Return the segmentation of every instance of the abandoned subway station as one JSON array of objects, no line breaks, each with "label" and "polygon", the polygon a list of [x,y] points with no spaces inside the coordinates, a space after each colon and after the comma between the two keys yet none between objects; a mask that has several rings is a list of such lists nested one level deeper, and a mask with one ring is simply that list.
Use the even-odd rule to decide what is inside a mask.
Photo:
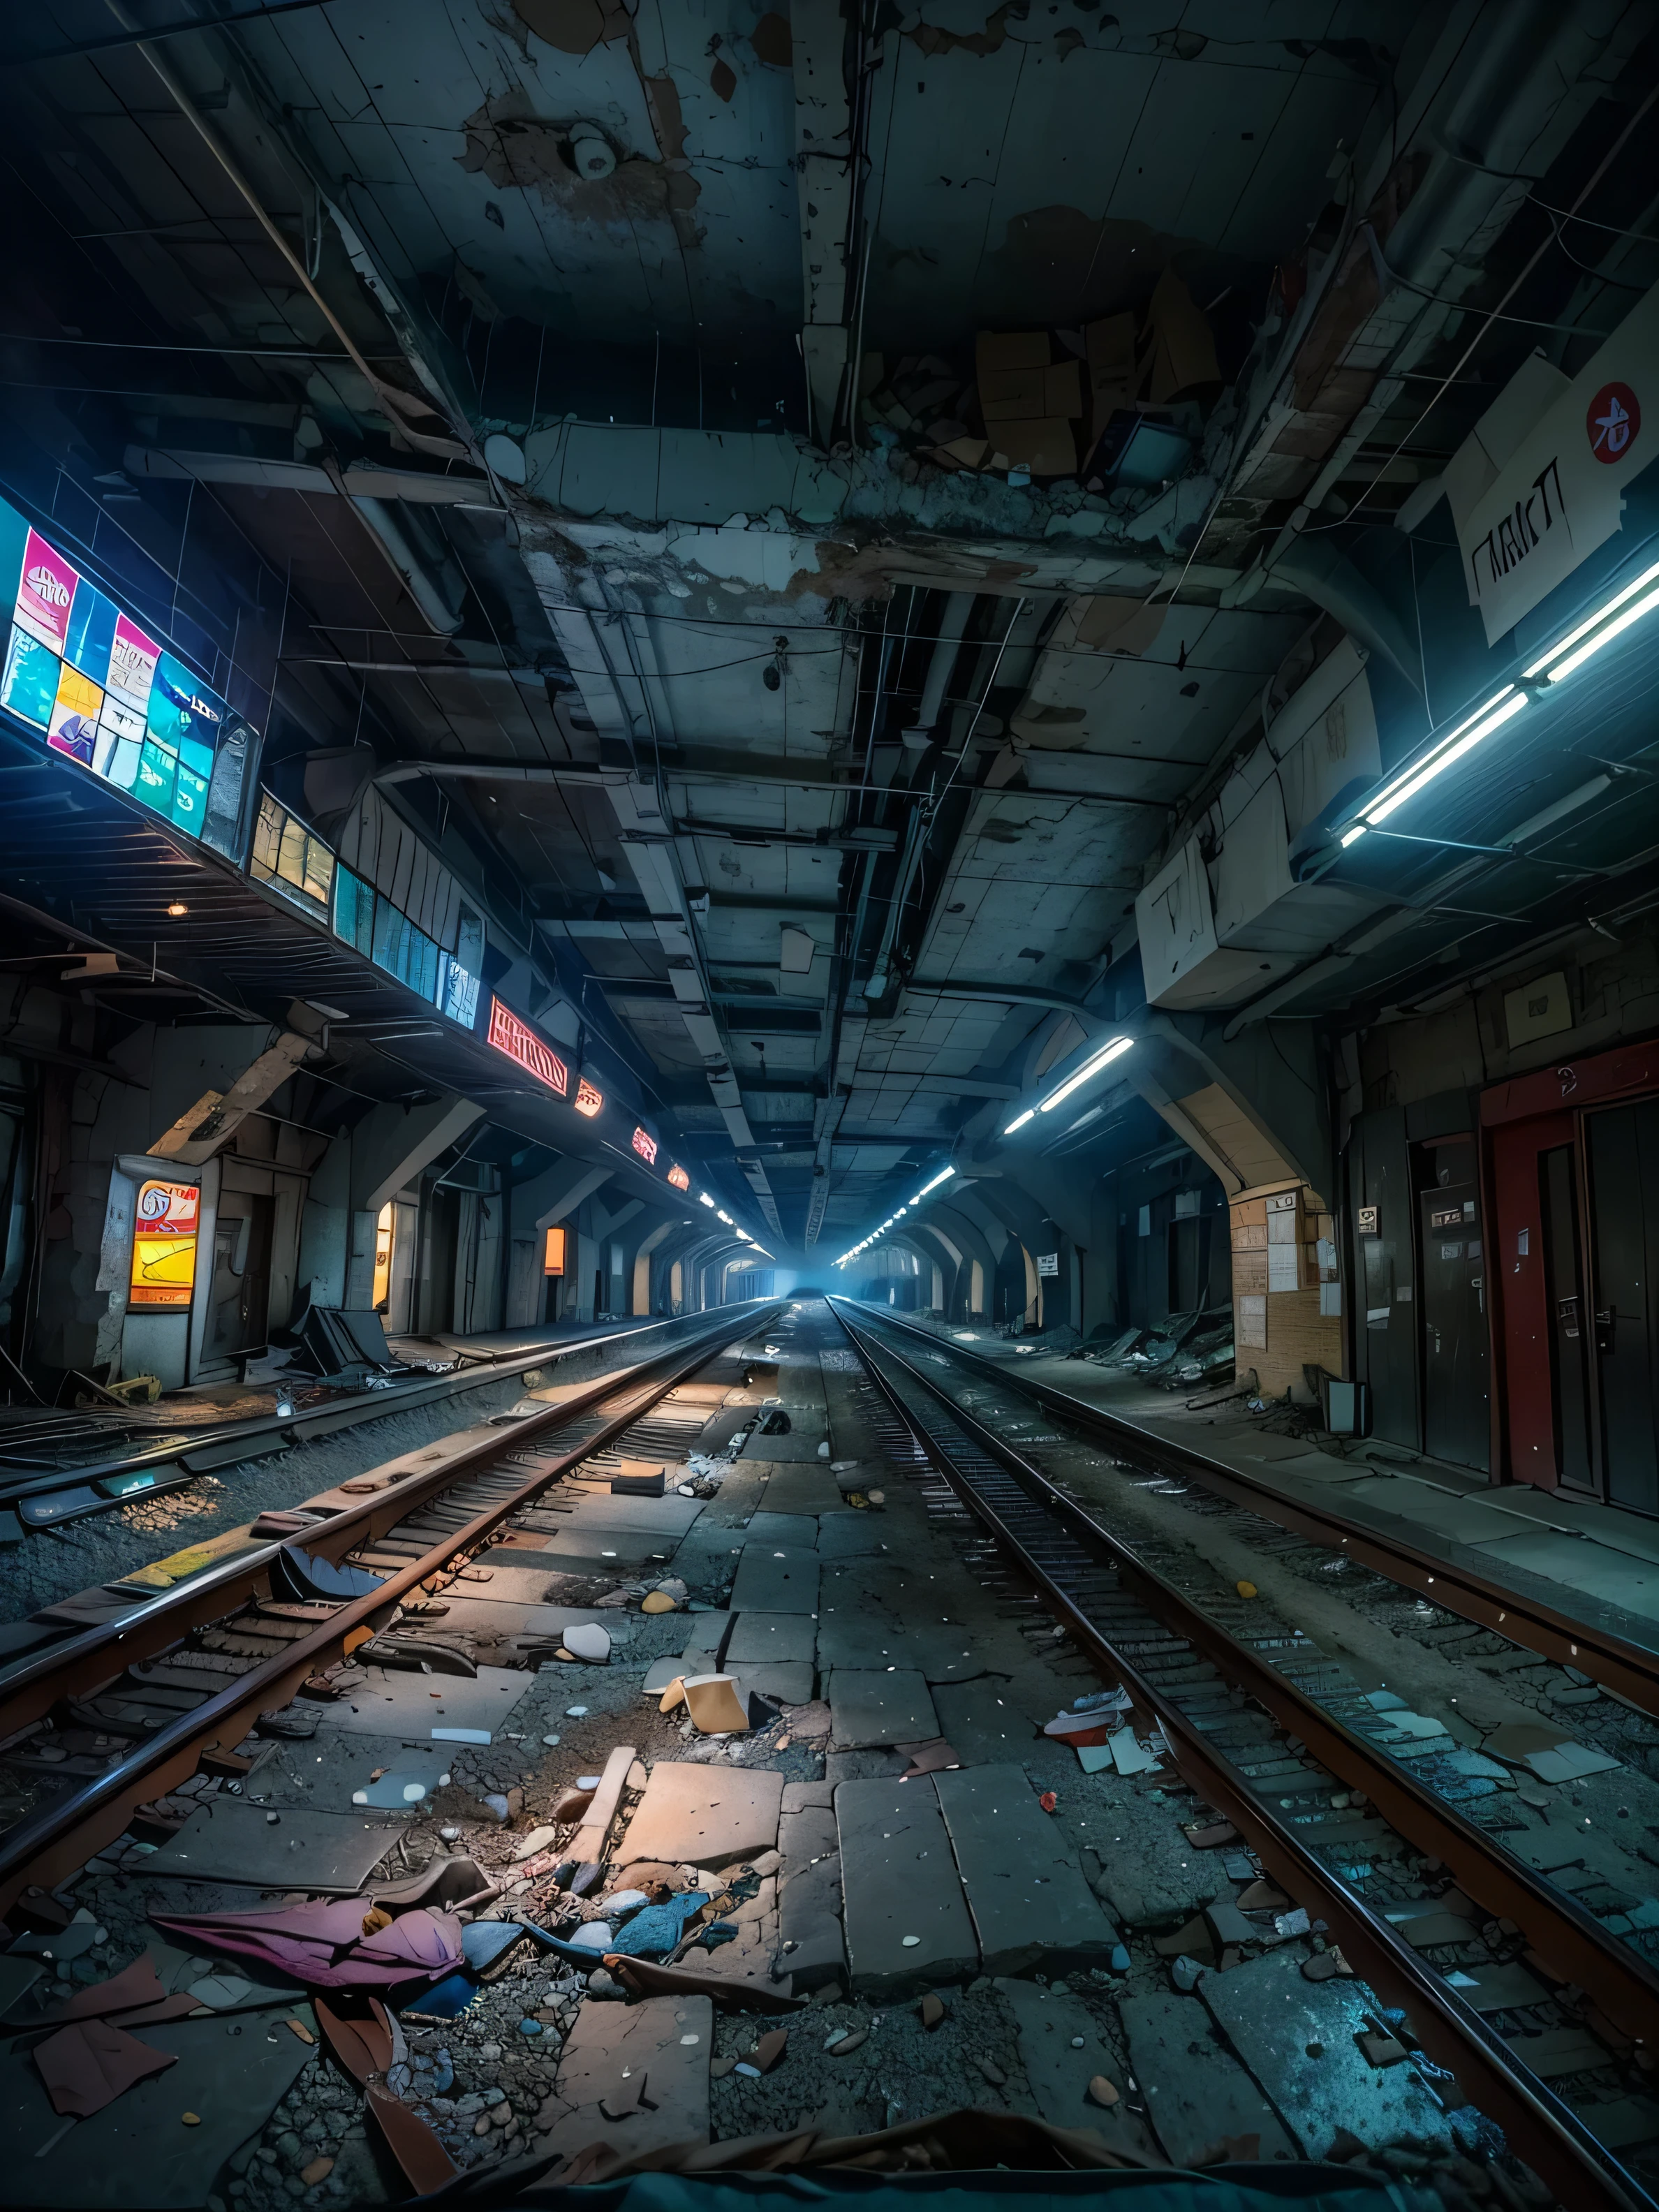
[{"label": "abandoned subway station", "polygon": [[1137,2212],[1659,2212],[1659,11],[1651,0],[52,0],[0,11],[7,279],[0,374],[0,2212],[332,2212],[422,2201],[458,2212],[781,2212],[786,2204],[1135,2197]]}]

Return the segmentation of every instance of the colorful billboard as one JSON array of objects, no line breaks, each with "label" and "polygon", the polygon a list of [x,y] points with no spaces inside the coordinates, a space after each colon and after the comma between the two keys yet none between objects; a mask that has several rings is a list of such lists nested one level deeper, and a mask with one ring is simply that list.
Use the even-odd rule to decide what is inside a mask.
[{"label": "colorful billboard", "polygon": [[200,1194],[198,1186],[155,1180],[143,1182],[137,1194],[129,1301],[133,1306],[189,1307],[195,1283]]},{"label": "colorful billboard", "polygon": [[0,501],[0,607],[12,586],[9,633],[0,674],[0,705],[43,733],[48,748],[135,798],[185,834],[207,842],[240,861],[240,793],[248,760],[249,726],[185,663],[155,640],[3,501]]}]

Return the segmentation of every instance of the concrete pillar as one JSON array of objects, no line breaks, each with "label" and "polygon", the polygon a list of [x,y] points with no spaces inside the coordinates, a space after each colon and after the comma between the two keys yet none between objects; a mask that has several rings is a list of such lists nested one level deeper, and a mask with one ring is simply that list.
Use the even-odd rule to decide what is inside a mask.
[{"label": "concrete pillar", "polygon": [[382,1207],[483,1116],[482,1108],[452,1093],[408,1109],[391,1103],[377,1106],[352,1132],[349,1185],[351,1225],[346,1279],[346,1305],[362,1310],[372,1303],[375,1223]]}]

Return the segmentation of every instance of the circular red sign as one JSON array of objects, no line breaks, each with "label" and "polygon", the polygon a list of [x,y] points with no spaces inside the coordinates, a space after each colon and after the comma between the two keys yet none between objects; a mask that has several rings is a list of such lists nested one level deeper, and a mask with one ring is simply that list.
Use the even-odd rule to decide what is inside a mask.
[{"label": "circular red sign", "polygon": [[1611,465],[1625,459],[1641,429],[1641,407],[1636,394],[1628,384],[1614,380],[1602,386],[1592,399],[1587,410],[1586,428],[1592,454],[1601,463]]}]

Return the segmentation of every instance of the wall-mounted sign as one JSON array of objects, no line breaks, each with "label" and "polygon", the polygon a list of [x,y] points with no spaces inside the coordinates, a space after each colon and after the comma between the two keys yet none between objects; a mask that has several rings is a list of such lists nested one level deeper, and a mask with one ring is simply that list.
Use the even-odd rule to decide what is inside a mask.
[{"label": "wall-mounted sign", "polygon": [[544,1273],[547,1276],[562,1276],[565,1271],[566,1231],[564,1225],[555,1225],[548,1228],[545,1233]]},{"label": "wall-mounted sign", "polygon": [[198,1186],[154,1180],[142,1182],[137,1194],[129,1303],[137,1306],[189,1307],[195,1282],[200,1194]]},{"label": "wall-mounted sign", "polygon": [[1357,1215],[1357,1231],[1361,1236],[1380,1236],[1380,1208],[1376,1206],[1359,1206]]},{"label": "wall-mounted sign", "polygon": [[1059,1273],[1059,1256],[1057,1253],[1037,1255],[1036,1259],[1036,1272],[1039,1277],[1057,1277]]},{"label": "wall-mounted sign", "polygon": [[1494,644],[1624,525],[1621,489],[1652,457],[1651,428],[1644,434],[1644,414],[1652,415],[1658,391],[1654,374],[1656,336],[1659,336],[1659,287],[1641,298],[1573,378],[1537,355],[1526,361],[1454,455],[1444,478],[1462,553],[1469,602],[1481,611],[1488,644]]},{"label": "wall-mounted sign", "polygon": [[603,1094],[587,1079],[583,1079],[579,1081],[577,1091],[574,1103],[576,1111],[590,1118],[599,1114],[604,1104]]},{"label": "wall-mounted sign", "polygon": [[151,637],[3,501],[0,501],[0,608],[9,599],[10,630],[0,676],[0,705],[44,733],[47,747],[135,798],[190,836],[203,837],[233,857],[250,729],[189,666]]},{"label": "wall-mounted sign", "polygon": [[657,1142],[643,1127],[635,1127],[631,1141],[633,1149],[647,1164],[654,1164],[659,1149]]},{"label": "wall-mounted sign", "polygon": [[568,1090],[568,1072],[565,1063],[523,1022],[497,998],[492,997],[487,1041],[562,1098]]},{"label": "wall-mounted sign", "polygon": [[677,1163],[669,1167],[666,1179],[671,1185],[682,1191],[690,1191],[690,1179],[688,1172]]}]

